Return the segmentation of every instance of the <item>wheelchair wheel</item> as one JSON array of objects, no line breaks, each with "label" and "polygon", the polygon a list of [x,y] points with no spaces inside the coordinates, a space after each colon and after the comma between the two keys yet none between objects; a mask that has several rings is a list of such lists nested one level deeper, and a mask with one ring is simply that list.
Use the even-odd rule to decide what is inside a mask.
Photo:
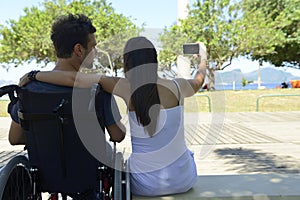
[{"label": "wheelchair wheel", "polygon": [[130,180],[129,165],[126,161],[124,165],[124,161],[122,153],[118,152],[116,155],[115,162],[114,181],[114,200],[131,200],[132,198],[131,192],[130,189]]},{"label": "wheelchair wheel", "polygon": [[114,193],[113,198],[114,196],[114,200],[122,200],[122,180],[123,162],[123,157],[122,153],[118,152],[116,155],[115,160],[114,180],[114,185],[113,189]]},{"label": "wheelchair wheel", "polygon": [[131,200],[132,198],[132,196],[130,188],[130,177],[129,166],[129,162],[127,161],[125,161],[123,173],[122,171],[122,199],[125,200]]},{"label": "wheelchair wheel", "polygon": [[30,199],[31,191],[31,182],[32,182],[29,170],[29,163],[28,159],[24,156],[19,155],[10,160],[7,164],[1,171],[0,178],[0,199],[3,200],[23,200]]}]

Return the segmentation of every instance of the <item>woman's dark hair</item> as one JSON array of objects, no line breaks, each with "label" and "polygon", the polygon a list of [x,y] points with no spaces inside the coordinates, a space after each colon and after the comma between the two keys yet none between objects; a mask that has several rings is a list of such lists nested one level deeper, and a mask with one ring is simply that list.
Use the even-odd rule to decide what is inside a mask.
[{"label": "woman's dark hair", "polygon": [[75,15],[71,14],[61,16],[53,23],[52,27],[51,38],[58,58],[67,58],[71,57],[73,50],[74,45],[78,43],[82,45],[86,49],[89,41],[89,34],[96,32],[96,28],[92,24],[91,20],[86,16],[82,14],[77,14]]},{"label": "woman's dark hair", "polygon": [[137,118],[138,122],[146,128],[149,135],[153,136],[156,130],[157,123],[157,119],[160,111],[160,101],[158,93],[157,82],[157,67],[158,69],[157,53],[153,44],[149,40],[144,37],[134,37],[127,41],[124,50],[124,71],[130,83],[131,91],[131,105],[133,105]]}]

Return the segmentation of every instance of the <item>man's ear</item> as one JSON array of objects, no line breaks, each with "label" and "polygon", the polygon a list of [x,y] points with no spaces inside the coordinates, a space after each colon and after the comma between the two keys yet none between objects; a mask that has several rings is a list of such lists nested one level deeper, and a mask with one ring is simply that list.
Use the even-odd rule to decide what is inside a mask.
[{"label": "man's ear", "polygon": [[84,53],[83,50],[83,48],[81,44],[77,43],[78,44],[75,44],[73,48],[74,54],[78,57],[82,57]]}]

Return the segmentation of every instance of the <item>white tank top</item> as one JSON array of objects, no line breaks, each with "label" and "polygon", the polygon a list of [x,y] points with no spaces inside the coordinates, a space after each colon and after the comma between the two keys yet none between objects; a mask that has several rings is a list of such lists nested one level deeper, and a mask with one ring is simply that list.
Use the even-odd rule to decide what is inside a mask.
[{"label": "white tank top", "polygon": [[144,127],[138,123],[135,112],[129,112],[128,116],[129,120],[132,146],[132,153],[129,159],[130,170],[131,174],[131,187],[133,194],[139,195],[152,196],[163,195],[167,194],[184,192],[191,188],[197,179],[196,168],[192,153],[187,148],[184,137],[184,113],[183,106],[178,106],[167,109],[161,109],[158,117],[157,126],[155,133],[151,138]]}]

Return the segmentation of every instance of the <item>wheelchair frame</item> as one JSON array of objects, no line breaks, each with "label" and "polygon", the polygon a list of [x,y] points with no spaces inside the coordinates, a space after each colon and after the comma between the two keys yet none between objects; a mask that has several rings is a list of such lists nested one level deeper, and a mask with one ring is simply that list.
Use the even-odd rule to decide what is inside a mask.
[{"label": "wheelchair frame", "polygon": [[[32,200],[42,200],[42,193],[48,191],[41,191],[39,185],[38,168],[32,166],[30,160],[26,156],[18,155],[10,160],[0,171],[0,200],[8,200],[12,199],[17,200],[23,200],[27,199]],[[97,196],[99,200],[128,200],[132,198],[130,190],[130,182],[128,161],[125,161],[121,152],[116,152],[116,144],[114,144],[113,159],[114,157],[114,169],[108,167],[104,165],[98,167],[97,174],[98,185]],[[0,88],[0,97],[8,93],[10,100],[10,104],[13,104],[17,102],[18,98],[15,94],[17,89],[20,88],[16,85],[8,85]],[[60,193],[63,200],[70,196],[59,191],[50,194],[49,200],[58,200]],[[79,196],[71,198],[75,200],[84,199],[84,197]],[[109,184],[109,179],[112,179],[113,183]]]}]

